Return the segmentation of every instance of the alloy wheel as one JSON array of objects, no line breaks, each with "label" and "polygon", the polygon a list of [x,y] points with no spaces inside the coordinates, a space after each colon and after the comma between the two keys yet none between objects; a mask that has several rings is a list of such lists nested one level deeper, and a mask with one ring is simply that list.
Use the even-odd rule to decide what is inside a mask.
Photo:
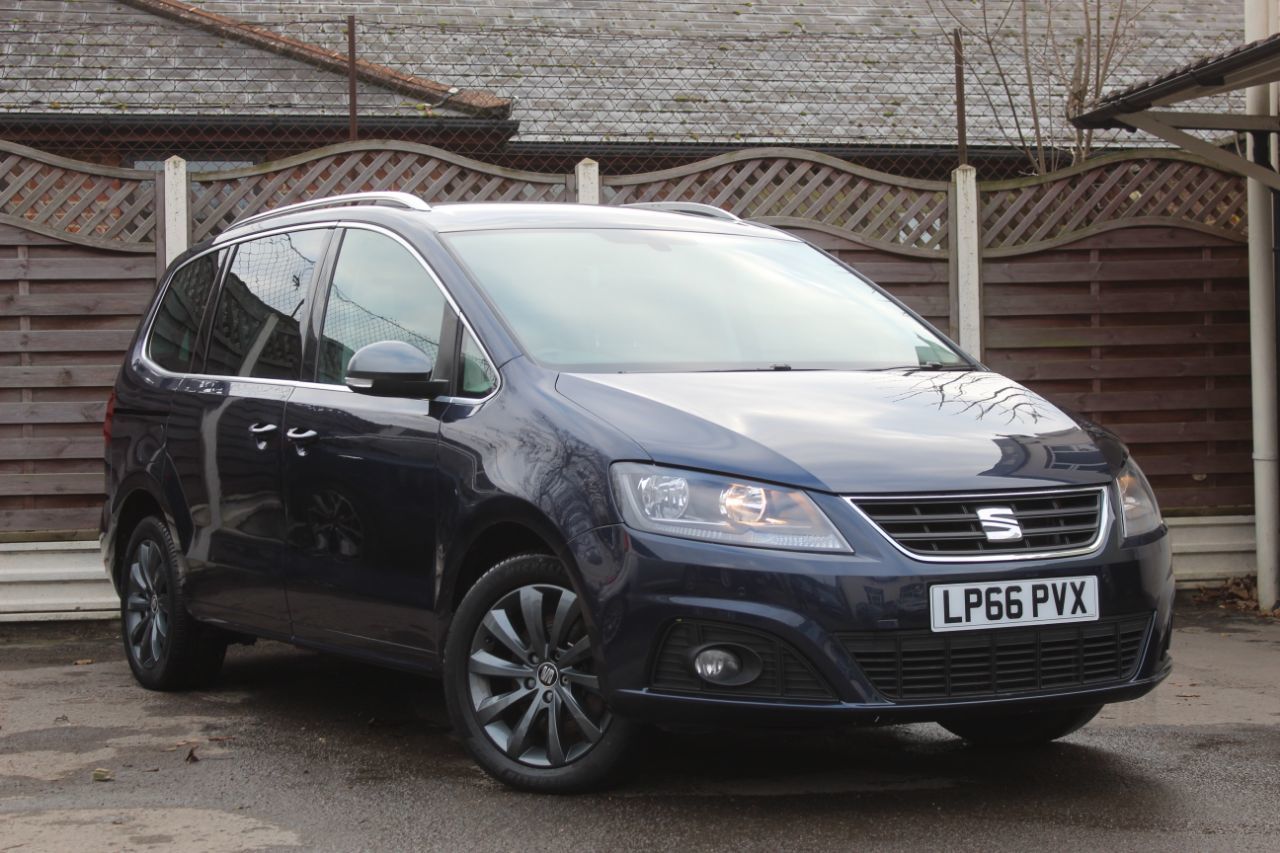
[{"label": "alloy wheel", "polygon": [[489,739],[510,759],[535,768],[558,768],[582,758],[602,739],[612,719],[602,697],[594,665],[591,643],[575,592],[554,584],[531,584],[509,592],[487,611],[474,635],[467,664],[471,712]]},{"label": "alloy wheel", "polygon": [[163,660],[169,642],[170,626],[168,579],[163,556],[157,543],[145,538],[139,543],[132,556],[128,569],[125,615],[126,634],[131,654],[140,666],[150,670]]}]

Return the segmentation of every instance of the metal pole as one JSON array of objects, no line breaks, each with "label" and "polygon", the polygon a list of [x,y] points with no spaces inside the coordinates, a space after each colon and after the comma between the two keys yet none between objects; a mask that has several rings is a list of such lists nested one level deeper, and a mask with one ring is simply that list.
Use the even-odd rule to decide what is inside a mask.
[{"label": "metal pole", "polygon": [[[1280,561],[1280,477],[1278,473],[1277,441],[1280,412],[1277,405],[1276,293],[1275,234],[1271,192],[1257,180],[1250,179],[1247,186],[1249,254],[1250,334],[1256,553],[1259,607],[1265,610],[1276,606]],[[1254,40],[1268,36],[1272,29],[1268,0],[1245,0],[1246,39]],[[1269,86],[1253,86],[1246,90],[1247,113],[1251,115],[1273,115]],[[1250,158],[1259,165],[1274,168],[1269,133],[1250,134]]]},{"label": "metal pole", "polygon": [[353,141],[358,138],[358,116],[356,57],[356,15],[347,15],[348,55],[348,84],[349,106],[349,139]]},{"label": "metal pole", "polygon": [[963,166],[968,164],[967,153],[967,136],[963,50],[960,29],[956,27],[953,31],[953,42],[956,106],[957,135],[958,165]]}]

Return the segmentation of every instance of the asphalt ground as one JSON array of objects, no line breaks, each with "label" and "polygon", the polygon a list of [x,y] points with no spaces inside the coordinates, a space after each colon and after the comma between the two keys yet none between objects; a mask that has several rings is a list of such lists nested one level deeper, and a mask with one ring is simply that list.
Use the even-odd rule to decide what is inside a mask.
[{"label": "asphalt ground", "polygon": [[1177,617],[1174,676],[1142,700],[1107,708],[1088,728],[1052,746],[1018,754],[971,750],[934,725],[793,732],[645,733],[626,781],[607,794],[550,798],[509,791],[480,774],[450,734],[439,687],[425,679],[350,663],[273,643],[233,648],[217,688],[181,694],[150,693],[135,685],[123,659],[114,623],[0,625],[0,852],[124,850],[689,850],[1261,850],[1280,850],[1280,623],[1211,609],[1183,607]]}]

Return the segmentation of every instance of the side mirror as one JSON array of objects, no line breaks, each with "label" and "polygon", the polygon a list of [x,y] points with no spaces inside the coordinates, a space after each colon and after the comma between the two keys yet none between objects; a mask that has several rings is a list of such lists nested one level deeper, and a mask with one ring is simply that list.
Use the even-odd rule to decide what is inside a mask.
[{"label": "side mirror", "polygon": [[353,355],[348,364],[345,383],[352,391],[375,396],[428,399],[447,391],[447,382],[430,378],[436,364],[432,358],[412,345],[400,341],[386,340],[364,346]]}]

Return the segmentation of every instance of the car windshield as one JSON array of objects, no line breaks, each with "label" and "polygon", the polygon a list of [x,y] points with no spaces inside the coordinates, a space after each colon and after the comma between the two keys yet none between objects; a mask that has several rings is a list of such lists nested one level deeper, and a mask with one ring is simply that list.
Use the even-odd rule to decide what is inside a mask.
[{"label": "car windshield", "polygon": [[532,229],[458,232],[444,235],[530,356],[548,367],[580,372],[726,370],[877,369],[968,364],[938,336],[870,284],[808,244],[786,239],[677,231],[612,229],[548,230]]}]

